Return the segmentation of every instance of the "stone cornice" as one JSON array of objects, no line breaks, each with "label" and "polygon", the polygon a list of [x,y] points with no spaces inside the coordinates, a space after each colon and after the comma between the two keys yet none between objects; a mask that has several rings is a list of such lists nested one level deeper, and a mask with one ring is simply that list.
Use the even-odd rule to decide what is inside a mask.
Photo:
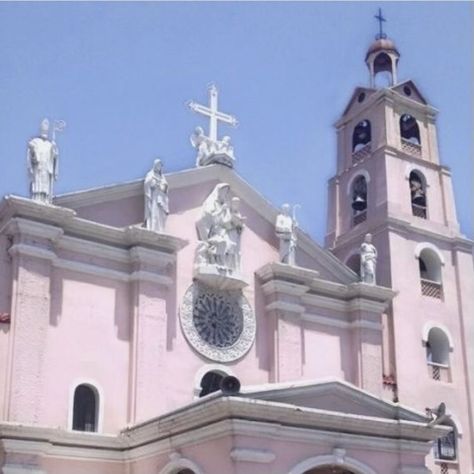
[{"label": "stone cornice", "polygon": [[[41,204],[25,198],[14,196],[7,196],[0,204],[0,232],[6,231],[11,233],[22,232],[52,240],[63,234],[76,239],[75,243],[84,248],[86,242],[104,244],[114,247],[125,249],[136,246],[140,246],[168,253],[175,253],[186,245],[187,241],[169,234],[152,232],[139,226],[131,226],[123,228],[118,228],[76,217],[76,212],[69,209]],[[48,233],[59,232],[58,236],[48,235]],[[70,246],[74,245],[74,241],[69,241]],[[83,242],[79,245],[78,240]]]}]

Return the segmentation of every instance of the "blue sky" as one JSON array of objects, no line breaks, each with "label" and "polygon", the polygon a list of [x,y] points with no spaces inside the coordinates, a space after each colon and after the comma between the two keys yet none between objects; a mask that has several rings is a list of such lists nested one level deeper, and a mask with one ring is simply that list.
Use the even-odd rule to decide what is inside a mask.
[{"label": "blue sky", "polygon": [[58,140],[61,152],[60,177],[55,189],[59,193],[143,177],[155,157],[162,157],[167,172],[194,166],[195,152],[188,139],[195,126],[206,123],[185,107],[187,100],[207,101],[207,85],[213,80],[220,89],[220,108],[239,117],[238,129],[222,128],[220,133],[232,135],[237,157],[237,171],[275,205],[288,201],[302,204],[299,217],[301,226],[322,244],[326,225],[327,179],[335,172],[335,135],[332,125],[343,110],[355,86],[368,84],[368,73],[364,62],[365,52],[378,29],[374,16],[380,5],[387,19],[386,31],[396,42],[401,54],[399,80],[413,79],[431,103],[440,110],[438,126],[441,161],[452,168],[458,211],[464,233],[472,237],[473,75],[472,3],[465,2],[237,2],[103,3],[9,2],[0,4],[0,193],[28,194],[25,161],[27,140],[37,132],[42,117],[61,118],[69,124]]}]

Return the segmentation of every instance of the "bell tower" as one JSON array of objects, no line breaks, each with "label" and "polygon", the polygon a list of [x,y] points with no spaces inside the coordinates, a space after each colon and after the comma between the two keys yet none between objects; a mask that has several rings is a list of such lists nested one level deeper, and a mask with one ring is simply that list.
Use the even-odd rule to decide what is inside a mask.
[{"label": "bell tower", "polygon": [[[383,33],[382,24],[385,20],[379,10],[380,32],[368,49],[365,59],[369,69],[369,87],[357,87],[342,115],[335,125],[337,136],[336,174],[329,180],[328,221],[325,246],[358,274],[360,263],[359,249],[365,234],[371,233],[378,252],[376,279],[378,285],[389,287],[398,292],[385,316],[384,327],[384,392],[387,398],[423,410],[445,401],[453,431],[450,439],[441,440],[435,449],[429,464],[434,474],[471,472],[473,467],[474,435],[472,406],[473,402],[474,353],[472,348],[474,339],[474,275],[472,253],[473,243],[461,234],[457,218],[450,169],[440,163],[436,125],[437,110],[431,106],[412,80],[398,81],[399,52],[394,42]],[[385,84],[380,86],[377,76],[382,73],[389,76]]]}]

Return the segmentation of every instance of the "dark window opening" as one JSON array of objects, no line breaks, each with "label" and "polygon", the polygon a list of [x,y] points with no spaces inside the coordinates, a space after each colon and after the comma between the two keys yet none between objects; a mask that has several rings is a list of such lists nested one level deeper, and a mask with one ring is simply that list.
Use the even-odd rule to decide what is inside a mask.
[{"label": "dark window opening", "polygon": [[353,211],[353,215],[355,216],[361,213],[366,212],[367,206],[367,185],[366,180],[364,176],[358,176],[354,181],[352,187],[352,202],[351,206]]},{"label": "dark window opening", "polygon": [[409,177],[409,181],[411,197],[412,210],[412,214],[418,217],[425,218],[425,220],[427,216],[426,199],[426,191],[425,186],[423,180],[418,173],[412,171]]},{"label": "dark window opening", "polygon": [[363,92],[361,92],[358,96],[358,102],[360,103],[364,101],[366,96],[367,95]]},{"label": "dark window opening", "polygon": [[209,394],[220,390],[220,384],[224,377],[221,373],[214,371],[208,371],[203,377],[200,384],[201,388],[201,391],[198,397],[202,397]]},{"label": "dark window opening", "polygon": [[410,87],[406,86],[404,86],[403,90],[406,95],[409,96],[411,95],[412,91]]},{"label": "dark window opening", "polygon": [[82,431],[93,432],[97,431],[97,403],[95,390],[89,386],[85,385],[79,385],[76,389],[74,395],[73,420],[73,424],[72,426],[73,430]]},{"label": "dark window opening", "polygon": [[456,435],[454,428],[453,430],[443,437],[438,439],[436,444],[435,455],[436,459],[449,460],[454,460],[457,458]]},{"label": "dark window opening", "polygon": [[362,148],[366,145],[371,142],[371,123],[367,120],[363,120],[357,124],[354,130],[352,140],[352,151],[356,152]]},{"label": "dark window opening", "polygon": [[403,114],[400,119],[400,128],[401,138],[406,141],[417,145],[421,145],[420,134],[419,127],[415,118],[408,114]]},{"label": "dark window opening", "polygon": [[177,474],[194,474],[194,471],[190,470],[192,469],[183,469],[177,472]]}]

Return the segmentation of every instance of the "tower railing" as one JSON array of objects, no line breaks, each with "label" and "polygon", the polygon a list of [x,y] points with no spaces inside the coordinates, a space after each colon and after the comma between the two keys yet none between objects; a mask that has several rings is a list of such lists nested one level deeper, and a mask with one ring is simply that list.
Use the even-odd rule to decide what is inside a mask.
[{"label": "tower railing", "polygon": [[423,206],[412,203],[412,214],[417,217],[425,219],[427,218],[427,211],[426,206]]},{"label": "tower railing", "polygon": [[358,213],[353,215],[352,222],[353,227],[367,220],[367,210],[364,210],[359,212]]},{"label": "tower railing", "polygon": [[430,297],[439,299],[443,299],[443,294],[442,285],[441,283],[421,278],[421,285],[422,295]]},{"label": "tower railing", "polygon": [[408,154],[415,157],[421,158],[421,145],[412,142],[403,138],[401,138],[401,150]]},{"label": "tower railing", "polygon": [[450,382],[449,365],[432,362],[428,360],[427,365],[428,363],[429,374],[432,379],[438,381],[446,382]]},{"label": "tower railing", "polygon": [[371,142],[368,142],[368,143],[358,150],[353,152],[352,155],[352,162],[355,164],[362,161],[371,154]]}]

